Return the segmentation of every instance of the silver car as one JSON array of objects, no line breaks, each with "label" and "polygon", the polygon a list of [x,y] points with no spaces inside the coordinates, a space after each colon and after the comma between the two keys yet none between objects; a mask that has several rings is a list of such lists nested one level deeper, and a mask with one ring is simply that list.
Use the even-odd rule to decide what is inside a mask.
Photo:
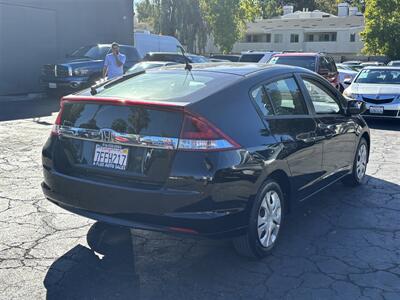
[{"label": "silver car", "polygon": [[347,88],[356,76],[358,73],[358,72],[353,70],[352,68],[347,65],[343,64],[336,64],[339,74],[339,90],[342,92]]},{"label": "silver car", "polygon": [[371,117],[388,118],[400,118],[400,67],[382,67],[367,67],[360,71],[360,72],[347,89],[343,93],[344,97],[366,101],[367,110],[365,116]]}]

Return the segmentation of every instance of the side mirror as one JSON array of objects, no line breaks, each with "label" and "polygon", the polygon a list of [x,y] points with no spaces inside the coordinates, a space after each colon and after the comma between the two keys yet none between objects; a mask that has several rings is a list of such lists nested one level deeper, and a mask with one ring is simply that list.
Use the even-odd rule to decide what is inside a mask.
[{"label": "side mirror", "polygon": [[350,115],[355,115],[364,113],[367,110],[366,105],[364,101],[356,100],[348,100],[347,103],[347,114]]},{"label": "side mirror", "polygon": [[343,82],[348,85],[350,85],[352,83],[352,79],[350,78],[346,78],[346,80],[345,78]]}]

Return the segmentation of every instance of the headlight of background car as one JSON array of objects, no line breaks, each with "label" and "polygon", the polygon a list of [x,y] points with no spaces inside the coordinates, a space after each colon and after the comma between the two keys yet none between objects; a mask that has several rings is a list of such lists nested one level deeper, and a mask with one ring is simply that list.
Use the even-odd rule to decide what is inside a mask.
[{"label": "headlight of background car", "polygon": [[357,100],[359,96],[358,94],[351,93],[351,90],[348,88],[344,90],[343,95],[344,96],[348,98]]},{"label": "headlight of background car", "polygon": [[89,74],[89,69],[85,68],[78,68],[73,71],[73,72],[75,76],[83,76]]}]

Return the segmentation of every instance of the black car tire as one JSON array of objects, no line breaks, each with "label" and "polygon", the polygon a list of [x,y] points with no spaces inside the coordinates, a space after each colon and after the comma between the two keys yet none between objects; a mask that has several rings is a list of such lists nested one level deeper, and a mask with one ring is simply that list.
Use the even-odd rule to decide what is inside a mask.
[{"label": "black car tire", "polygon": [[360,179],[357,173],[357,163],[359,159],[359,155],[361,147],[365,147],[366,151],[366,160],[365,169],[366,169],[369,157],[369,149],[368,144],[365,138],[361,138],[357,148],[353,163],[352,173],[345,177],[342,181],[346,186],[354,187],[363,184],[365,181],[366,176],[365,171],[363,175]]},{"label": "black car tire", "polygon": [[[279,184],[275,180],[269,179],[262,185],[251,210],[247,233],[234,239],[233,243],[236,250],[240,255],[253,258],[262,258],[270,254],[277,242],[281,233],[284,221],[285,207],[286,209],[284,195]],[[266,247],[261,244],[258,232],[258,218],[262,208],[262,203],[269,192],[274,192],[279,196],[280,208],[280,221],[276,237],[272,244]]]}]

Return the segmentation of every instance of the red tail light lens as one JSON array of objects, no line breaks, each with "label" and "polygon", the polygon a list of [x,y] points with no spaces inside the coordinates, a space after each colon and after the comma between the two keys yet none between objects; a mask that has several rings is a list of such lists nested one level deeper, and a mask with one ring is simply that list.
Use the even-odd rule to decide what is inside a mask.
[{"label": "red tail light lens", "polygon": [[215,151],[228,150],[240,148],[240,145],[234,141],[220,130],[205,119],[201,117],[186,113],[184,117],[181,135],[179,140],[178,149],[188,151]]},{"label": "red tail light lens", "polygon": [[61,124],[61,118],[63,110],[64,102],[63,104],[63,99],[61,99],[60,104],[60,109],[57,116],[53,126],[52,127],[51,134],[57,136],[59,135],[59,128]]}]

